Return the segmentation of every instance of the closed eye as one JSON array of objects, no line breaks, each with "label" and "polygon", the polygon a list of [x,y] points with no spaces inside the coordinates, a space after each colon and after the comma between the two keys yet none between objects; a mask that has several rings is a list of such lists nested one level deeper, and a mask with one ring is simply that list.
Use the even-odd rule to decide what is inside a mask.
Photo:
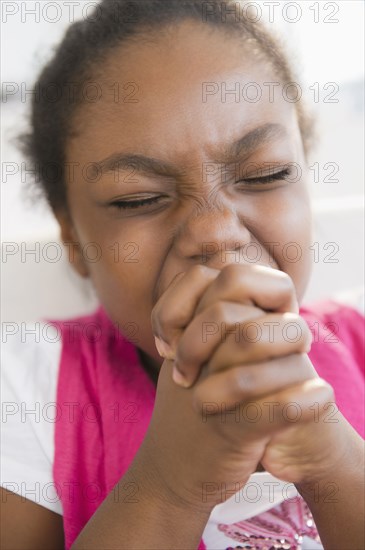
[{"label": "closed eye", "polygon": [[235,183],[245,183],[249,185],[256,184],[269,184],[273,182],[287,179],[291,174],[290,168],[286,168],[278,172],[269,174],[266,176],[260,176],[249,178],[241,179]]},{"label": "closed eye", "polygon": [[142,206],[153,204],[157,203],[163,196],[156,196],[154,197],[150,197],[145,199],[133,200],[123,201],[119,200],[112,203],[110,205],[114,206],[119,209],[129,209],[138,208]]},{"label": "closed eye", "polygon": [[[253,185],[257,184],[262,185],[273,183],[273,182],[287,179],[291,175],[290,168],[286,168],[278,172],[269,174],[266,176],[259,176],[252,178],[248,178],[237,181],[236,183],[244,183],[249,185]],[[136,209],[141,207],[158,203],[161,199],[165,198],[161,195],[157,196],[151,197],[144,199],[133,200],[123,201],[119,200],[110,204],[117,208],[122,210],[131,209]]]}]

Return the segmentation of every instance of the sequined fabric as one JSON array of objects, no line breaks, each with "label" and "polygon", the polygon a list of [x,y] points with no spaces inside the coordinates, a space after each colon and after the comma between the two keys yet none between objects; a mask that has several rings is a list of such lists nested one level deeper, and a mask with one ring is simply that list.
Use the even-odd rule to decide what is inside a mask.
[{"label": "sequined fabric", "polygon": [[303,499],[298,497],[290,501],[286,500],[271,510],[249,519],[232,524],[219,524],[217,528],[226,535],[239,543],[239,545],[227,547],[226,550],[234,550],[238,549],[253,550],[301,550],[304,535],[320,543],[320,539],[314,523],[312,515],[307,505]]}]

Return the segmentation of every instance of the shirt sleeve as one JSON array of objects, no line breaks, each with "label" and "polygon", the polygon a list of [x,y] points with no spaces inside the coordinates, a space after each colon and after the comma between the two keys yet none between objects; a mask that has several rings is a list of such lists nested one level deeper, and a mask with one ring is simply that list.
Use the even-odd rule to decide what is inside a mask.
[{"label": "shirt sleeve", "polygon": [[62,344],[60,335],[55,327],[49,323],[37,322],[35,323],[2,323],[1,382],[1,478],[0,483],[3,488],[7,489],[59,514],[63,514],[61,503],[56,491],[52,473],[54,457],[54,430],[58,412],[56,400],[57,382]]}]

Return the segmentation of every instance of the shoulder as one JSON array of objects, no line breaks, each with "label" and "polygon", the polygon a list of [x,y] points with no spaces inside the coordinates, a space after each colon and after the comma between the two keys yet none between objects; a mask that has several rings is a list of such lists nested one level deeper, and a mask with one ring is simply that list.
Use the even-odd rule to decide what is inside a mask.
[{"label": "shoulder", "polygon": [[108,348],[116,342],[121,342],[125,345],[129,344],[120,332],[118,326],[112,322],[101,305],[93,313],[64,320],[54,320],[50,321],[59,333],[63,343],[63,347],[66,351],[73,348],[77,352],[85,352],[86,349],[91,349],[97,347],[103,347]]},{"label": "shoulder", "polygon": [[1,429],[2,436],[1,485],[8,490],[21,495],[61,515],[62,509],[54,487],[52,473],[54,449],[54,426],[56,411],[56,391],[62,344],[59,332],[51,324],[44,321],[29,323],[3,323],[1,329],[2,352],[1,357],[1,392],[2,406]]},{"label": "shoulder", "polygon": [[58,391],[62,364],[69,358],[68,351],[75,352],[77,360],[72,366],[85,363],[78,358],[85,356],[98,340],[111,332],[111,323],[100,307],[93,314],[62,320],[47,320],[31,322],[3,322],[1,326],[1,394],[2,404],[1,427],[2,440],[1,453],[1,487],[22,496],[58,514],[62,514],[62,504],[57,494],[54,478],[55,448],[55,435],[59,412]]}]

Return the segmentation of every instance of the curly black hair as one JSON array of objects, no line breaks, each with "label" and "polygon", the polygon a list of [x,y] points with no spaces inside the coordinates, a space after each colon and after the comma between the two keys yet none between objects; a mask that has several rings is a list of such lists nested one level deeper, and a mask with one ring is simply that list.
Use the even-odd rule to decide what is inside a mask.
[{"label": "curly black hair", "polygon": [[[43,69],[36,84],[36,92],[32,99],[30,132],[21,136],[21,149],[32,164],[37,176],[37,182],[53,211],[68,211],[65,172],[65,145],[72,129],[72,116],[77,108],[83,101],[81,90],[109,50],[115,46],[128,41],[138,41],[148,34],[187,19],[192,19],[222,30],[230,35],[234,34],[244,42],[250,41],[266,60],[272,64],[284,83],[294,82],[293,73],[279,40],[260,22],[243,10],[245,3],[232,0],[221,1],[185,0],[102,0],[87,19],[75,22],[69,28],[49,63]],[[301,102],[296,102],[295,106],[305,151],[307,153],[312,135],[312,121],[302,106]],[[232,8],[236,10],[238,4],[241,8],[239,17],[232,15]],[[70,87],[68,83],[72,83],[72,100],[70,100]]]}]

